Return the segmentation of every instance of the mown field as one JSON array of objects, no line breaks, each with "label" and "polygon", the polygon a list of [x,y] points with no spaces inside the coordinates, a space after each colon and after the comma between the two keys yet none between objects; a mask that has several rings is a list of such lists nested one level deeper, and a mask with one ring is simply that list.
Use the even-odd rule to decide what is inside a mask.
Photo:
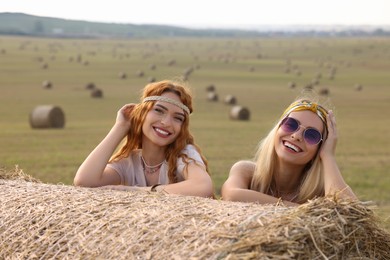
[{"label": "mown field", "polygon": [[[326,88],[330,94],[320,96],[334,106],[340,135],[337,151],[338,161],[345,179],[362,200],[373,201],[378,205],[378,212],[390,228],[390,172],[390,132],[390,38],[272,38],[250,39],[196,38],[141,40],[110,40],[15,38],[2,36],[0,41],[0,158],[1,167],[12,170],[17,165],[25,172],[45,182],[71,184],[77,168],[88,154],[106,134],[114,122],[117,110],[125,103],[137,102],[141,89],[153,77],[157,80],[179,78],[192,67],[188,81],[195,95],[195,111],[191,116],[191,128],[197,142],[208,159],[217,195],[233,163],[238,160],[251,158],[261,137],[265,135],[284,109],[310,83],[317,93]],[[46,104],[58,105],[65,113],[66,122],[64,129],[32,129],[29,124],[29,115],[36,106]],[[235,95],[239,104],[247,107],[251,112],[250,121],[236,121],[228,119],[231,106],[224,104],[223,99],[228,94]],[[212,102],[207,100],[206,86],[215,85],[220,101]],[[103,91],[103,98],[92,98],[90,91],[85,88],[89,82]],[[52,82],[52,89],[46,89],[41,85],[46,79]],[[296,84],[295,89],[288,86],[292,81]],[[128,76],[124,79],[119,77],[122,72]],[[357,85],[363,86],[360,91],[356,90]],[[136,75],[142,70],[145,76]],[[174,59],[175,64],[167,65]]]}]

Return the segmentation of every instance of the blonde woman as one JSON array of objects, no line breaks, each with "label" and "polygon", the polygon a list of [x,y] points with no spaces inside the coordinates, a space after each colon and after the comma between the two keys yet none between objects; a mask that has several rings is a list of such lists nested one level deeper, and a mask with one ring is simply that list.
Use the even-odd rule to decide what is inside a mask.
[{"label": "blonde woman", "polygon": [[338,167],[335,156],[337,137],[336,121],[333,112],[324,108],[314,101],[306,99],[298,99],[288,106],[277,123],[263,140],[259,144],[254,161],[239,161],[232,166],[229,176],[222,188],[222,198],[225,200],[264,203],[275,203],[281,200],[287,205],[296,205],[304,203],[313,198],[337,193],[337,196],[356,199],[355,195],[343,178]]},{"label": "blonde woman", "polygon": [[[192,97],[189,88],[176,82],[170,81],[161,81],[146,85],[139,104],[125,104],[117,113],[116,122],[107,135],[96,148],[92,151],[79,168],[74,179],[74,184],[78,186],[93,187],[104,186],[111,189],[128,190],[148,190],[167,193],[206,197],[213,197],[213,187],[211,178],[208,172],[208,164],[199,147],[195,144],[194,139],[189,130],[189,121],[192,110]],[[126,136],[126,141],[116,154],[112,155],[120,143]]]}]

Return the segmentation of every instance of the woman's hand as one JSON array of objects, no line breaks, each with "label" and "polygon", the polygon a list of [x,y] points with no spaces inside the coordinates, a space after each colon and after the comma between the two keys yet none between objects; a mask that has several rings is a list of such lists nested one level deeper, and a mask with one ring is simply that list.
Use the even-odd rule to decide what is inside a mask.
[{"label": "woman's hand", "polygon": [[338,137],[336,124],[335,117],[333,111],[329,110],[327,117],[327,121],[328,135],[326,139],[327,140],[323,140],[323,144],[321,148],[320,155],[322,159],[326,156],[334,156],[335,154],[336,146]]},{"label": "woman's hand", "polygon": [[136,104],[131,103],[125,105],[117,112],[116,123],[117,124],[126,126],[129,130],[130,126],[130,124],[131,114]]}]

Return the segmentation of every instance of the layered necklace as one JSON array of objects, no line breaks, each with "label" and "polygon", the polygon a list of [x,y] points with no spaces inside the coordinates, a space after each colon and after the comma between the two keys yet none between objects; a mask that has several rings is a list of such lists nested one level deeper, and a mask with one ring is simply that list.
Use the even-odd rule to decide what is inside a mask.
[{"label": "layered necklace", "polygon": [[163,161],[160,163],[156,165],[152,166],[147,164],[144,159],[142,155],[141,154],[141,158],[143,166],[144,173],[148,174],[152,174],[158,171],[161,167],[161,165],[165,162]]},{"label": "layered necklace", "polygon": [[[297,190],[293,192],[286,193],[278,192],[277,189],[275,193],[271,187],[269,189],[272,196],[279,198],[277,197],[279,197],[285,200],[291,201],[292,202],[298,197],[299,193]],[[293,194],[294,196],[292,196]],[[295,195],[294,194],[295,192]]]}]

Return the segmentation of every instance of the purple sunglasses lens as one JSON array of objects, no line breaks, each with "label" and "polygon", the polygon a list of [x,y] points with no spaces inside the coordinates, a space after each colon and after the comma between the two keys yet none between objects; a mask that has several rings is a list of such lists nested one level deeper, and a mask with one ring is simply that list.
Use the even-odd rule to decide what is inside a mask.
[{"label": "purple sunglasses lens", "polygon": [[306,128],[304,132],[304,138],[307,143],[311,145],[315,145],[319,143],[322,139],[321,133],[317,130],[312,128]]},{"label": "purple sunglasses lens", "polygon": [[284,119],[283,120],[281,123],[281,127],[284,131],[292,133],[298,130],[299,126],[299,122],[293,118],[289,117],[288,117]]},{"label": "purple sunglasses lens", "polygon": [[[307,143],[311,145],[315,145],[322,141],[322,137],[321,133],[317,130],[313,128],[306,128],[304,131],[303,135],[304,139]],[[295,132],[299,129],[300,123],[295,119],[290,117],[286,117],[281,123],[281,128],[285,131],[291,133]]]}]

